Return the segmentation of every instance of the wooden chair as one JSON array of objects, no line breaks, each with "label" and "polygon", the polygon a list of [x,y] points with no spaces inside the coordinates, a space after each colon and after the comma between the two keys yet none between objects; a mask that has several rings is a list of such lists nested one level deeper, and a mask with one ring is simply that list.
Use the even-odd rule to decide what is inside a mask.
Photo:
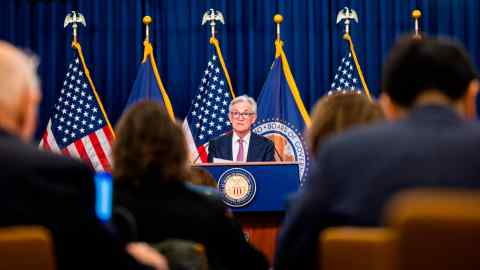
[{"label": "wooden chair", "polygon": [[346,227],[334,227],[326,230],[322,233],[320,241],[320,261],[321,269],[342,270],[390,270],[394,268],[394,264],[396,233],[390,229],[376,228]]},{"label": "wooden chair", "polygon": [[17,226],[11,227],[0,228],[0,269],[25,270],[55,270],[55,261],[53,251],[53,245],[50,233],[47,229],[37,226],[24,227],[22,226]]},{"label": "wooden chair", "polygon": [[401,193],[392,200],[386,208],[386,222],[398,235],[397,243],[398,247],[398,263],[400,269],[418,270],[431,269],[439,270],[456,269],[480,269],[480,192],[443,190],[427,190],[423,189]]},{"label": "wooden chair", "polygon": [[426,270],[430,269],[441,270],[454,269],[459,270],[480,269],[480,192],[446,190],[418,189],[400,193],[388,203],[385,209],[385,221],[388,227],[380,228],[346,227],[338,227],[325,230],[320,237],[320,249],[321,269],[326,270],[360,269],[413,270]]}]

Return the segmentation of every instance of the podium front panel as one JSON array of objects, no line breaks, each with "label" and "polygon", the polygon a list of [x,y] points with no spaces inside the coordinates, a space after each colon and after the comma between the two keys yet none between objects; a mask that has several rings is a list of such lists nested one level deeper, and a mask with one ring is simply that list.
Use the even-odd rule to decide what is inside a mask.
[{"label": "podium front panel", "polygon": [[224,201],[234,212],[267,212],[284,211],[286,207],[287,197],[291,194],[297,191],[299,187],[299,176],[298,163],[294,162],[252,162],[250,163],[238,163],[208,164],[196,165],[209,171],[218,182],[221,181],[218,188],[222,189],[224,183],[221,178],[225,179],[225,176],[231,172],[246,172],[251,175],[246,178],[253,178],[253,182],[249,179],[247,179],[249,189],[255,188],[253,196],[242,200],[232,202],[224,191]]}]

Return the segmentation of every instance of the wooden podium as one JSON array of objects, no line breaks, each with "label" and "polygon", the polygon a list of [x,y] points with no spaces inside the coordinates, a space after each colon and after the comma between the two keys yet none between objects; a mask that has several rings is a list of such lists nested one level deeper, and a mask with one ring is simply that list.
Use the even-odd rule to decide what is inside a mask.
[{"label": "wooden podium", "polygon": [[251,244],[263,252],[272,263],[279,228],[284,216],[287,200],[289,195],[297,191],[299,187],[299,173],[298,162],[249,162],[247,163],[213,163],[196,165],[209,171],[217,181],[219,190],[223,193],[224,201],[232,210],[237,219],[242,223],[246,236]]}]

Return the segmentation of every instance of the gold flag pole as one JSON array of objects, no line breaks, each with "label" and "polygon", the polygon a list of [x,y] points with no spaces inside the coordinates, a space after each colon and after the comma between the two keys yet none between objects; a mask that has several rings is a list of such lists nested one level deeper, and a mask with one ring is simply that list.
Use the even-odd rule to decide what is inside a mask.
[{"label": "gold flag pole", "polygon": [[362,85],[366,95],[370,101],[372,99],[367,84],[362,71],[354,48],[352,39],[349,33],[350,28],[349,28],[351,21],[358,23],[358,15],[355,10],[351,9],[347,7],[345,7],[337,13],[336,23],[338,24],[343,21],[345,28],[345,32],[342,38],[347,41],[349,45],[350,50],[353,59]]},{"label": "gold flag pole", "polygon": [[412,11],[411,16],[414,21],[414,29],[415,31],[414,38],[421,38],[419,26],[419,19],[421,18],[422,14],[420,10],[418,9],[416,9]]},{"label": "gold flag pole", "polygon": [[276,14],[273,19],[274,19],[274,21],[276,25],[277,42],[278,41],[282,40],[281,39],[280,34],[280,26],[283,21],[283,16],[280,14]]},{"label": "gold flag pole", "polygon": [[92,90],[93,93],[108,127],[114,139],[115,138],[115,134],[104,107],[97,92],[94,84],[92,79],[83,54],[81,46],[77,39],[77,33],[78,23],[86,27],[86,22],[84,16],[78,12],[73,11],[68,13],[64,21],[64,28],[71,24],[73,31],[73,35],[72,48],[77,51],[79,57],[83,68],[84,73]]},{"label": "gold flag pole", "polygon": [[165,105],[166,110],[168,114],[172,121],[175,121],[175,117],[172,104],[168,96],[165,88],[163,84],[157,67],[155,58],[154,56],[152,44],[150,42],[150,32],[149,34],[150,29],[149,25],[151,24],[153,20],[150,16],[144,16],[142,21],[145,26],[145,39],[143,43],[144,47],[144,53],[142,63],[143,65],[149,59],[154,74],[155,80],[156,80]]},{"label": "gold flag pole", "polygon": [[149,16],[144,16],[142,21],[145,26],[145,42],[149,42],[149,26],[152,22],[152,18]]},{"label": "gold flag pole", "polygon": [[144,47],[144,54],[143,58],[142,63],[145,63],[148,57],[153,54],[153,49],[150,42],[149,37],[150,39],[150,34],[149,32],[150,28],[149,26],[152,22],[152,18],[149,16],[144,16],[142,21],[145,26],[145,39],[143,43]]},{"label": "gold flag pole", "polygon": [[[294,100],[301,115],[307,127],[311,126],[311,120],[307,110],[306,109],[302,100],[297,86],[293,77],[293,75],[287,60],[286,54],[283,50],[283,42],[281,39],[281,35],[280,26],[283,21],[283,17],[280,13],[273,16],[274,23],[276,24],[276,34],[277,36],[275,42],[275,59],[280,58],[282,70],[290,90]],[[275,63],[274,61],[271,68],[272,68]]]},{"label": "gold flag pole", "polygon": [[[274,23],[276,24],[276,35],[277,35],[275,43],[275,49],[276,47],[275,54],[275,58],[279,57],[281,55],[281,51],[283,46],[283,42],[281,39],[281,37],[280,26],[283,21],[283,16],[280,14],[276,14],[273,19],[274,19]],[[273,63],[272,64],[273,66]]]},{"label": "gold flag pole", "polygon": [[220,49],[219,42],[216,38],[215,35],[215,28],[216,22],[214,21],[219,21],[220,23],[225,24],[225,21],[223,15],[220,11],[212,9],[207,10],[203,15],[201,24],[202,26],[208,22],[210,22],[211,30],[211,35],[210,42],[214,47],[221,64],[223,70],[231,93],[232,97],[235,98],[235,96],[228,71]]}]

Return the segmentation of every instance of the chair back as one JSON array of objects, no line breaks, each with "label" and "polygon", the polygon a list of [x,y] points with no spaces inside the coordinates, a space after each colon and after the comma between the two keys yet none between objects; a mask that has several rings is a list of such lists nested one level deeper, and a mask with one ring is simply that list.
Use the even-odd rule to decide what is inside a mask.
[{"label": "chair back", "polygon": [[16,226],[14,227],[10,227],[0,228],[0,269],[31,270],[55,270],[55,260],[53,252],[53,242],[49,231],[43,227],[35,226]]},{"label": "chair back", "polygon": [[395,244],[396,234],[391,230],[384,228],[345,227],[344,227],[333,227],[325,230],[321,235],[319,252],[320,264],[322,270],[390,270],[394,268]]},{"label": "chair back", "polygon": [[480,192],[441,190],[414,190],[401,193],[393,198],[386,208],[386,223],[398,233],[398,260],[400,269],[418,270],[431,269],[439,270],[454,269],[480,269]]}]

